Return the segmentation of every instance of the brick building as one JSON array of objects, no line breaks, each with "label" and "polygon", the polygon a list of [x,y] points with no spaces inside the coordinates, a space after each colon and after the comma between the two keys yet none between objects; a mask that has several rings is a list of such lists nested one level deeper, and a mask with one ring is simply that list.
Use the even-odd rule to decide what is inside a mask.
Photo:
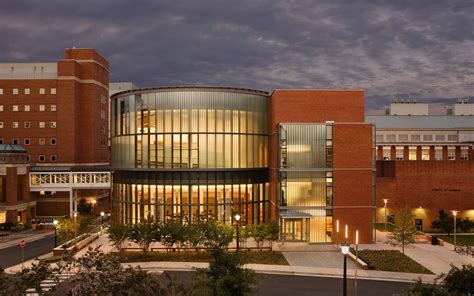
[{"label": "brick building", "polygon": [[330,243],[335,241],[335,223],[340,222],[339,242],[343,240],[342,225],[349,224],[351,241],[357,228],[360,232],[361,242],[373,242],[373,222],[375,218],[375,191],[374,132],[373,125],[364,123],[364,91],[312,90],[276,90],[271,93],[247,89],[194,87],[137,89],[118,93],[111,97],[111,132],[112,166],[114,173],[112,208],[115,221],[133,223],[144,220],[193,222],[214,220],[234,224],[234,214],[239,213],[244,224],[255,224],[276,220],[280,221],[282,240]]},{"label": "brick building", "polygon": [[461,100],[454,105],[447,108],[447,115],[429,115],[429,104],[417,104],[413,102],[397,102],[392,104],[386,115],[382,116],[366,116],[366,122],[376,124],[377,162],[377,221],[385,221],[384,199],[387,199],[387,212],[388,220],[393,222],[396,218],[396,212],[403,207],[410,207],[415,216],[418,229],[431,229],[431,221],[438,219],[438,210],[443,209],[448,213],[454,210],[460,211],[459,216],[474,219],[474,154],[473,150],[474,136],[474,104],[470,104],[465,100]]},{"label": "brick building", "polygon": [[[91,180],[85,180],[87,173],[108,172],[109,159],[108,136],[108,82],[109,72],[107,60],[93,49],[70,48],[65,50],[64,58],[54,63],[0,63],[0,143],[7,144],[22,145],[26,150],[27,159],[31,165],[30,182],[30,189],[33,199],[37,201],[36,212],[38,216],[52,216],[69,214],[75,209],[73,200],[84,198],[98,201],[98,208],[107,207],[108,189],[88,188],[87,184],[92,184]],[[82,186],[74,186],[79,181]]]}]

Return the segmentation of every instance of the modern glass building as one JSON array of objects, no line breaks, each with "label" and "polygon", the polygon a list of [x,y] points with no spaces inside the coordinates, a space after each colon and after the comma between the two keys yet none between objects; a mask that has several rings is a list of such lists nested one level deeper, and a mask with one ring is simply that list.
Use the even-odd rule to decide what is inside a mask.
[{"label": "modern glass building", "polygon": [[233,223],[234,214],[239,212],[245,225],[279,220],[282,240],[316,243],[331,243],[342,235],[334,230],[336,221],[358,229],[363,242],[372,242],[372,218],[374,213],[373,180],[373,126],[364,122],[363,91],[313,90],[275,90],[271,93],[246,89],[202,87],[176,87],[127,90],[111,96],[111,136],[113,180],[112,205],[114,222],[133,223],[148,221],[192,223],[202,221],[217,221]]},{"label": "modern glass building", "polygon": [[114,220],[123,223],[134,223],[144,220],[193,222],[215,220],[231,224],[234,213],[239,212],[244,223],[257,224],[270,219],[269,209],[268,136],[268,120],[267,115],[268,93],[246,89],[181,87],[177,88],[160,88],[133,90],[119,93],[111,97],[111,127],[112,167],[114,174],[112,201]]}]

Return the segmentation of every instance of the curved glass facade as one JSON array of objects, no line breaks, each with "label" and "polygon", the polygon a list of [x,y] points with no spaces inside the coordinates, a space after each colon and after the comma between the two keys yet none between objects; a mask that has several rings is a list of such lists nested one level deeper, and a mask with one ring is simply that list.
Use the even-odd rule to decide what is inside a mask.
[{"label": "curved glass facade", "polygon": [[112,167],[115,172],[114,178],[113,203],[114,218],[125,223],[132,223],[146,219],[161,221],[177,220],[185,222],[206,220],[231,221],[232,213],[238,211],[247,223],[254,224],[269,219],[268,164],[267,94],[262,92],[233,89],[203,88],[174,88],[170,89],[144,89],[118,94],[112,97],[111,116]]}]

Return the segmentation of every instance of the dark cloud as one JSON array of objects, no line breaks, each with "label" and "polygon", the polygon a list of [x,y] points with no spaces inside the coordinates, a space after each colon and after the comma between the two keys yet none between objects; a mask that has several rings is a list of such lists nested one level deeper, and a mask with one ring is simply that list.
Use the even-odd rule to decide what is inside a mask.
[{"label": "dark cloud", "polygon": [[376,109],[385,104],[394,96],[407,97],[441,102],[448,98],[471,96],[474,91],[474,2],[470,0],[396,0],[329,0],[325,1],[303,0],[247,0],[233,1],[211,0],[189,1],[163,0],[134,1],[116,0],[83,0],[74,2],[61,0],[26,1],[19,0],[3,2],[0,12],[0,61],[53,61],[61,57],[65,47],[94,47],[111,62],[111,81],[134,81],[138,86],[205,85],[246,87],[267,90],[278,88],[365,88],[368,109]]}]

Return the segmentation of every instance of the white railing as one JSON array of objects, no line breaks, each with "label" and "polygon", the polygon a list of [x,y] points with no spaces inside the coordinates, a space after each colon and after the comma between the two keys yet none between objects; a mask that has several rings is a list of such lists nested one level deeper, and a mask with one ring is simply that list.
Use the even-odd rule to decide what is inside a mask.
[{"label": "white railing", "polygon": [[61,172],[62,173],[44,172],[30,172],[30,189],[41,188],[61,188],[65,187],[70,188],[102,188],[106,189],[110,188],[110,172],[71,172],[67,173]]}]

